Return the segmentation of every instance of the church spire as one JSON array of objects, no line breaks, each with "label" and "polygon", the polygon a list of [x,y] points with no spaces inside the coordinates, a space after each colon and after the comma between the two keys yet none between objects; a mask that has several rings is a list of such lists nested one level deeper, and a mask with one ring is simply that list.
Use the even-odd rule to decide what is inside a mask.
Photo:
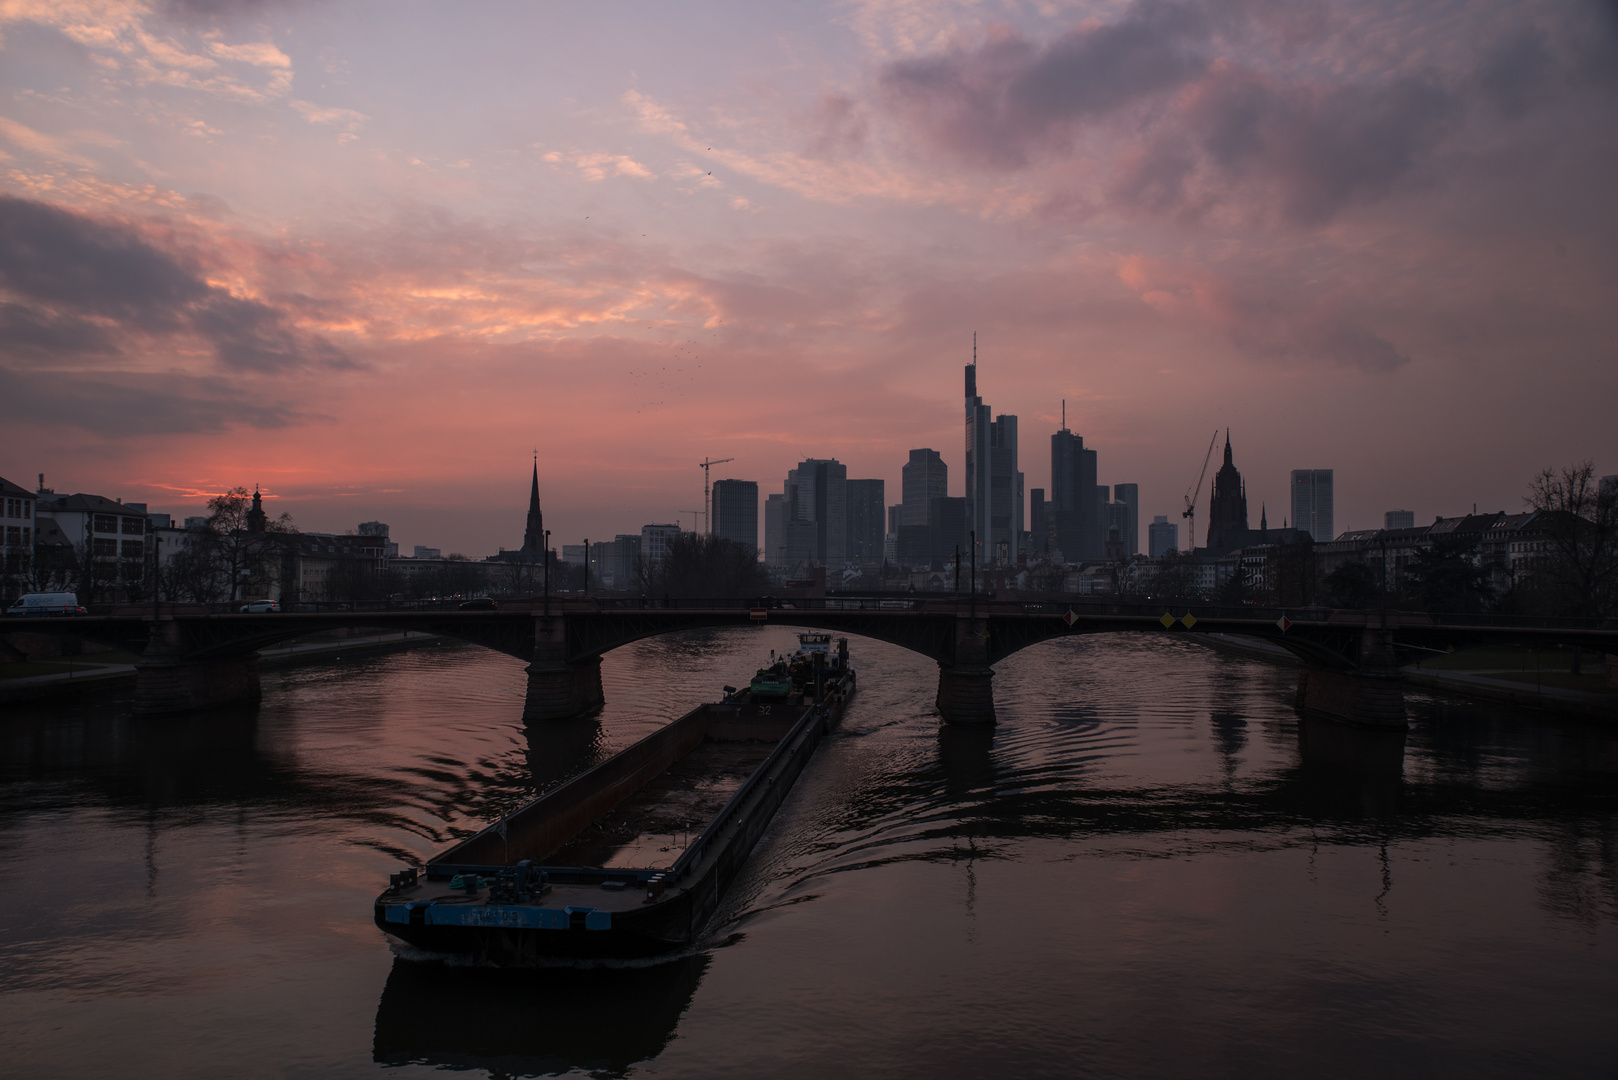
[{"label": "church spire", "polygon": [[1267,531],[1267,507],[1261,502],[1261,518],[1260,527],[1261,531]]},{"label": "church spire", "polygon": [[1230,432],[1227,427],[1226,437],[1227,435],[1226,444],[1224,450],[1224,466],[1231,466],[1233,463],[1233,458],[1230,437]]},{"label": "church spire", "polygon": [[535,452],[530,499],[523,545],[524,552],[541,553],[545,545],[542,514],[537,477],[537,451]]},{"label": "church spire", "polygon": [[256,483],[251,506],[246,516],[247,532],[256,534],[265,532],[267,527],[267,516],[262,507],[261,496],[259,487]]}]

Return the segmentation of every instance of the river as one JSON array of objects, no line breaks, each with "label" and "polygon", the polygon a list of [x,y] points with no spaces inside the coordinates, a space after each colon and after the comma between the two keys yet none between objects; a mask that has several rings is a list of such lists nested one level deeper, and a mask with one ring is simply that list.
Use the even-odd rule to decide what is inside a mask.
[{"label": "river", "polygon": [[449,1068],[494,1076],[800,1077],[1613,1076],[1618,1072],[1618,730],[1413,696],[1407,739],[1300,720],[1291,707],[1292,671],[1179,640],[1124,636],[1058,640],[1020,652],[997,667],[998,727],[942,730],[931,707],[937,667],[892,645],[852,639],[861,688],[838,733],[820,749],[698,949],[664,964],[502,971],[401,959],[371,922],[373,898],[402,860],[418,860],[748,675],[767,651],[794,643],[785,628],[745,628],[660,637],[615,651],[602,664],[608,706],[597,720],[525,731],[521,662],[453,643],[266,674],[259,706],[159,721],[132,720],[123,702],[0,717],[0,1074],[31,1077],[390,1077]]}]

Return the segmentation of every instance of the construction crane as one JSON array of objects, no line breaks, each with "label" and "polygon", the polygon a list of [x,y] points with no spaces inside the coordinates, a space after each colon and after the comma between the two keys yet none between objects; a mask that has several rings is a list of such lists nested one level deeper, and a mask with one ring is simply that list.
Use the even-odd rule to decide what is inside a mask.
[{"label": "construction crane", "polygon": [[734,457],[724,459],[706,459],[698,465],[704,469],[704,492],[703,529],[704,533],[711,532],[709,525],[710,521],[711,495],[710,469],[712,465],[735,461]]},{"label": "construction crane", "polygon": [[1194,488],[1189,488],[1184,498],[1186,507],[1181,516],[1190,520],[1189,528],[1190,534],[1187,552],[1194,553],[1196,545],[1195,518],[1196,506],[1212,453],[1217,441],[1218,433],[1217,428],[1212,437]]}]

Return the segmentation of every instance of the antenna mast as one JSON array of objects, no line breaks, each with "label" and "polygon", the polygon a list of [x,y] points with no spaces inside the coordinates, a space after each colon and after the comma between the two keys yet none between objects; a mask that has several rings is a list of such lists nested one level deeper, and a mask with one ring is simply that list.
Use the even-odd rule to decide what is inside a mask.
[{"label": "antenna mast", "polygon": [[734,457],[724,459],[706,459],[698,465],[704,470],[704,507],[702,512],[703,516],[703,532],[711,534],[710,520],[711,492],[710,467],[714,465],[734,461]]}]

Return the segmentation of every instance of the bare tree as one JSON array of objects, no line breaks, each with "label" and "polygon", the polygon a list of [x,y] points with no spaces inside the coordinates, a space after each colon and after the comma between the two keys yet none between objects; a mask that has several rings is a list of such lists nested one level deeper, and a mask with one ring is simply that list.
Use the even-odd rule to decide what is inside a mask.
[{"label": "bare tree", "polygon": [[228,600],[234,602],[243,594],[244,587],[264,591],[278,564],[283,540],[295,532],[290,514],[284,513],[278,518],[266,520],[262,531],[256,531],[250,518],[252,495],[241,485],[208,500],[209,515],[205,528],[219,568],[225,576]]},{"label": "bare tree", "polygon": [[19,596],[27,591],[32,575],[32,561],[27,551],[19,547],[5,549],[0,559],[0,602],[8,606]]},{"label": "bare tree", "polygon": [[211,532],[201,528],[188,529],[184,537],[173,542],[176,548],[161,564],[160,575],[161,594],[165,599],[184,602],[207,602],[220,599],[226,591],[224,578]]},{"label": "bare tree", "polygon": [[752,547],[712,535],[683,533],[670,539],[667,554],[660,562],[639,561],[636,570],[636,585],[648,596],[664,595],[679,598],[747,598],[761,595],[768,590],[768,576]]},{"label": "bare tree", "polygon": [[1163,555],[1148,589],[1148,594],[1154,599],[1187,602],[1201,599],[1197,581],[1197,565],[1189,554],[1172,551]]},{"label": "bare tree", "polygon": [[1546,516],[1540,530],[1547,548],[1532,570],[1537,585],[1548,592],[1558,613],[1577,616],[1604,617],[1618,611],[1618,486],[1601,484],[1590,460],[1558,469],[1543,469],[1530,484],[1524,504]]}]

